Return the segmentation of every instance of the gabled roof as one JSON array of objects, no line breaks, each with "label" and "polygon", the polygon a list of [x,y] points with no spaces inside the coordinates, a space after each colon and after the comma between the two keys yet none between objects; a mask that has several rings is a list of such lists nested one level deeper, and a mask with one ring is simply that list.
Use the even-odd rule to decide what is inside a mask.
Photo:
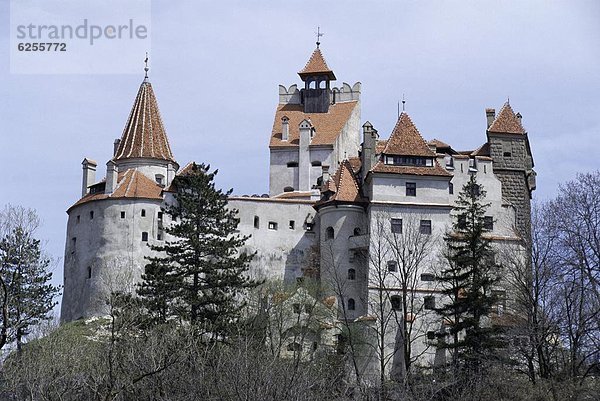
[{"label": "gabled roof", "polygon": [[121,160],[131,158],[151,158],[171,161],[175,161],[172,153],[158,107],[157,101],[150,83],[145,80],[141,85],[123,132],[119,146],[114,156],[113,160]]},{"label": "gabled roof", "polygon": [[490,146],[488,142],[486,142],[478,148],[471,153],[471,156],[490,156]]},{"label": "gabled roof", "polygon": [[491,125],[488,129],[488,132],[500,133],[521,134],[525,134],[525,131],[519,119],[515,114],[510,105],[509,102],[506,102],[500,111]]},{"label": "gabled roof", "polygon": [[327,199],[323,201],[317,202],[317,206],[328,204],[333,202],[352,203],[363,203],[367,202],[367,199],[363,197],[361,191],[358,180],[353,170],[353,167],[350,161],[346,159],[341,164],[335,174],[331,177],[329,181],[324,184],[323,192],[332,192],[331,196]]},{"label": "gabled roof", "polygon": [[[162,200],[162,194],[163,188],[140,172],[135,169],[130,169],[118,174],[117,184],[114,192],[109,195],[102,192],[84,195],[82,198],[69,208],[69,210],[75,206],[92,201],[106,199],[121,199],[125,198],[134,199],[149,199]],[[93,185],[95,186],[104,183],[105,186],[105,179],[99,183]]]},{"label": "gabled roof", "polygon": [[310,58],[304,68],[298,73],[303,81],[307,77],[313,75],[327,75],[331,80],[335,80],[336,78],[332,70],[328,67],[326,62],[319,48],[316,48],[313,52]]},{"label": "gabled roof", "polygon": [[[303,105],[295,104],[278,105],[276,112],[269,146],[272,148],[276,147],[299,146],[299,124],[305,119],[310,121],[315,130],[315,134],[311,141],[310,145],[333,145],[338,136],[351,116],[358,104],[357,100],[348,102],[343,102],[330,105],[329,109],[327,113],[304,113]],[[284,116],[288,118],[289,136],[287,141],[282,141],[282,119]]]},{"label": "gabled roof", "polygon": [[392,132],[382,153],[390,155],[411,156],[417,156],[436,157],[435,153],[430,150],[427,144],[408,115],[403,112],[398,119],[397,123]]}]

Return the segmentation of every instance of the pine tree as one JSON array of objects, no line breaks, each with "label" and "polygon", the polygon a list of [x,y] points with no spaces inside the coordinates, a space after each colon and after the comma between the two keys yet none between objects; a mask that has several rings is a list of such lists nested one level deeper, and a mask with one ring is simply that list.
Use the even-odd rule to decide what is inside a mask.
[{"label": "pine tree", "polygon": [[163,209],[173,222],[164,230],[175,239],[159,246],[150,247],[160,255],[149,259],[150,263],[146,267],[138,293],[144,300],[147,308],[159,322],[174,318],[182,319],[211,334],[216,338],[225,334],[230,324],[236,321],[243,306],[240,297],[245,289],[257,285],[247,274],[249,263],[254,255],[239,251],[248,238],[235,233],[238,224],[237,211],[227,208],[227,198],[232,191],[224,192],[216,189],[213,181],[217,171],[209,172],[210,166],[194,164],[173,180],[174,200]]},{"label": "pine tree", "polygon": [[495,274],[494,253],[489,240],[485,236],[485,213],[490,203],[484,203],[485,192],[481,186],[477,184],[475,176],[472,175],[459,194],[453,214],[453,231],[446,236],[448,267],[441,272],[439,279],[443,288],[442,292],[449,298],[450,302],[445,304],[437,310],[449,327],[451,342],[443,341],[441,345],[452,350],[454,371],[456,374],[461,367],[470,371],[478,371],[482,361],[493,355],[493,350],[501,345],[498,335],[500,331],[490,324],[489,316],[496,299],[491,292],[492,287],[500,278]]},{"label": "pine tree", "polygon": [[[23,226],[17,224],[9,229],[7,233],[0,240],[0,296],[2,309],[0,315],[1,324],[0,331],[0,349],[9,342],[15,341],[19,352],[21,351],[24,337],[30,333],[31,328],[37,325],[43,320],[47,320],[51,318],[49,313],[58,302],[53,301],[59,292],[59,288],[51,284],[52,273],[48,271],[50,260],[43,256],[39,240],[34,238],[31,231],[29,231]],[[19,213],[25,211],[17,208],[9,211]]]}]

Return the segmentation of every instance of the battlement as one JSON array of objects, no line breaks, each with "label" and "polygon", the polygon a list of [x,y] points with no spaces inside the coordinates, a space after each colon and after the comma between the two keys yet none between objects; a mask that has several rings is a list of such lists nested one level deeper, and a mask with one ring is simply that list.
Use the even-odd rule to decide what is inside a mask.
[{"label": "battlement", "polygon": [[[333,87],[330,92],[330,98],[332,103],[337,103],[353,101],[360,101],[361,83],[357,82],[352,86],[344,82],[341,87]],[[287,88],[283,85],[279,85],[279,104],[301,104],[301,95],[300,90],[296,84],[294,84]]]}]

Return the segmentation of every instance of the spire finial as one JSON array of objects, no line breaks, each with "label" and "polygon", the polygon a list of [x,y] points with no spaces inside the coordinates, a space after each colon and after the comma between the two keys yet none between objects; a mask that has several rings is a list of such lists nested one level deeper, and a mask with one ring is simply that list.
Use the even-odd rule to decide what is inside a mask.
[{"label": "spire finial", "polygon": [[325,34],[320,32],[320,28],[318,25],[318,31],[315,33],[317,37],[317,39],[316,43],[317,49],[319,49],[320,43],[320,37],[321,37]]},{"label": "spire finial", "polygon": [[146,51],[146,56],[144,62],[145,62],[145,66],[144,70],[145,72],[145,76],[144,81],[147,81],[148,79],[148,72],[149,70],[148,65],[149,57],[148,59],[148,54]]}]

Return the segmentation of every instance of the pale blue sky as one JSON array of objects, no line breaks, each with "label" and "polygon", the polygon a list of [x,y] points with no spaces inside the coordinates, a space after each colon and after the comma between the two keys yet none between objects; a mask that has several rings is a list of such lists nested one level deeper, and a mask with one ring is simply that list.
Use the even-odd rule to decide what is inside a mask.
[{"label": "pale blue sky", "polygon": [[362,82],[362,121],[370,120],[383,137],[387,137],[396,120],[397,101],[405,94],[409,113],[425,139],[439,138],[459,149],[472,149],[485,142],[485,107],[500,108],[508,96],[515,111],[520,111],[531,142],[538,178],[537,198],[552,197],[559,183],[574,177],[576,172],[596,170],[600,152],[600,3],[595,1],[257,1],[152,1],[151,49],[139,49],[140,73],[135,75],[18,75],[9,73],[8,1],[2,0],[0,4],[0,169],[4,181],[0,191],[0,205],[11,203],[35,208],[44,221],[39,235],[47,241],[47,251],[58,260],[55,280],[62,282],[62,259],[66,226],[66,209],[79,198],[81,182],[81,160],[87,156],[99,162],[98,180],[103,177],[114,139],[120,136],[142,77],[144,51],[150,50],[151,64],[150,76],[176,159],[183,165],[191,160],[207,162],[219,169],[218,184],[239,193],[266,193],[268,186],[268,141],[278,97],[278,84],[300,83],[297,72],[303,67],[314,47],[316,26],[324,30],[321,49],[340,82]]}]

